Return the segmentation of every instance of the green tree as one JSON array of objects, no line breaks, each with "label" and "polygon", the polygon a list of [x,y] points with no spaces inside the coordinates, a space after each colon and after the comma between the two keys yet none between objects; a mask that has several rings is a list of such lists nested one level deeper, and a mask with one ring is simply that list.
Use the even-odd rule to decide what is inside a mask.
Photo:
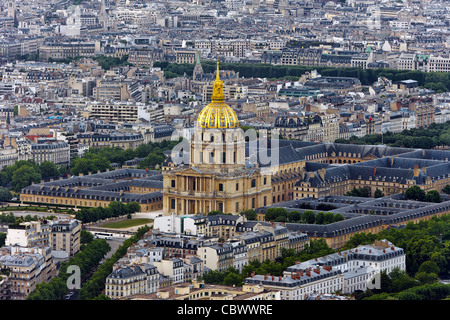
[{"label": "green tree", "polygon": [[374,197],[377,198],[383,197],[384,195],[382,191],[377,188],[374,193]]},{"label": "green tree", "polygon": [[437,190],[431,190],[427,192],[425,197],[425,201],[430,202],[440,203],[442,201],[442,197],[441,196]]},{"label": "green tree", "polygon": [[426,196],[425,191],[420,188],[420,187],[415,185],[408,188],[404,193],[405,200],[406,199],[411,200],[424,201]]},{"label": "green tree", "polygon": [[309,210],[305,210],[302,214],[302,219],[300,220],[304,223],[309,224],[314,224],[315,222],[315,215],[313,211]]},{"label": "green tree", "polygon": [[82,245],[86,245],[93,241],[94,239],[94,237],[92,233],[84,229],[82,229],[81,232],[80,242]]},{"label": "green tree", "polygon": [[23,188],[27,187],[33,183],[38,183],[40,182],[42,177],[38,170],[30,166],[23,166],[14,171],[14,172],[12,176],[11,183],[12,187],[14,191],[18,192]]},{"label": "green tree", "polygon": [[325,212],[324,215],[323,224],[328,224],[332,223],[334,218],[334,214],[331,212]]},{"label": "green tree", "polygon": [[50,178],[54,178],[59,176],[60,174],[58,167],[53,163],[49,161],[43,161],[39,166],[40,171],[42,178],[42,179],[46,180]]},{"label": "green tree", "polygon": [[219,215],[223,215],[224,213],[222,211],[218,210],[212,210],[214,211],[210,211],[208,214],[208,216]]},{"label": "green tree", "polygon": [[6,202],[11,200],[12,198],[12,194],[7,188],[1,187],[0,188],[0,202]]},{"label": "green tree", "polygon": [[257,219],[257,214],[255,210],[249,209],[251,210],[246,210],[241,212],[240,215],[244,215],[247,220],[256,221]]},{"label": "green tree", "polygon": [[92,173],[97,173],[97,171],[103,172],[108,169],[112,170],[110,163],[104,156],[88,153],[82,158],[78,158],[74,159],[71,163],[71,167],[70,172],[71,174],[76,176],[81,173],[85,175]]},{"label": "green tree", "polygon": [[362,197],[370,197],[371,192],[370,187],[366,187],[358,188],[354,187],[352,190],[346,193],[347,196]]},{"label": "green tree", "polygon": [[318,224],[324,224],[324,212],[318,212],[316,215],[315,219],[315,223]]},{"label": "green tree", "polygon": [[294,210],[287,213],[287,217],[289,222],[299,222],[301,220],[301,216],[302,216],[299,211],[295,210]]},{"label": "green tree", "polygon": [[344,220],[344,216],[343,218],[342,214],[338,213],[336,214],[335,214],[333,218],[333,222],[336,222]]},{"label": "green tree", "polygon": [[59,170],[59,175],[64,176],[66,176],[68,173],[69,172],[67,167],[65,165],[61,165],[60,167],[59,165],[58,172]]},{"label": "green tree", "polygon": [[447,194],[450,194],[450,185],[446,185],[443,189],[442,191]]},{"label": "green tree", "polygon": [[418,272],[417,272],[415,276],[415,279],[419,281],[422,285],[427,284],[436,283],[438,280],[438,276],[436,273]]},{"label": "green tree", "polygon": [[5,233],[0,233],[0,248],[4,246],[5,244],[5,242],[7,234]]},{"label": "green tree", "polygon": [[424,261],[419,268],[418,272],[431,273],[439,274],[440,272],[440,270],[438,266],[435,262],[431,261]]},{"label": "green tree", "polygon": [[266,211],[265,216],[265,220],[268,221],[274,221],[280,218],[281,216],[282,221],[286,221],[287,219],[287,210],[284,208],[268,208]]},{"label": "green tree", "polygon": [[242,285],[242,277],[238,274],[233,272],[229,272],[224,278],[223,280],[223,284],[227,286],[234,286],[232,285],[238,286]]},{"label": "green tree", "polygon": [[137,202],[131,202],[125,205],[125,210],[126,212],[131,214],[133,213],[140,212],[141,208],[140,204]]}]

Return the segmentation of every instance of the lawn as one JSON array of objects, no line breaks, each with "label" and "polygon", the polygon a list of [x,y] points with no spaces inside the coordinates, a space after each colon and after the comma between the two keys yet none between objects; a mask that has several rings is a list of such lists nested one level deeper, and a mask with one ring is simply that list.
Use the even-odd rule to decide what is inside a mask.
[{"label": "lawn", "polygon": [[135,219],[128,219],[121,221],[114,222],[103,225],[102,227],[107,228],[116,228],[118,229],[123,228],[127,228],[142,225],[149,224],[154,220],[150,219],[142,218],[139,218]]}]

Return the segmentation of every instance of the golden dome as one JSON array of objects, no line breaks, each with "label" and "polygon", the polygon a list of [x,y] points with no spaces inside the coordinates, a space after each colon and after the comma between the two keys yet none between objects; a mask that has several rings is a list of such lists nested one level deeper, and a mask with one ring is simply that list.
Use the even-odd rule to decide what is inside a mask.
[{"label": "golden dome", "polygon": [[217,61],[217,67],[216,78],[213,84],[213,92],[211,96],[211,103],[204,107],[200,113],[197,120],[198,125],[203,128],[215,128],[219,129],[226,128],[234,128],[238,127],[238,119],[236,114],[234,110],[228,105],[224,101],[223,87],[223,83],[220,79],[219,74],[219,61]]}]

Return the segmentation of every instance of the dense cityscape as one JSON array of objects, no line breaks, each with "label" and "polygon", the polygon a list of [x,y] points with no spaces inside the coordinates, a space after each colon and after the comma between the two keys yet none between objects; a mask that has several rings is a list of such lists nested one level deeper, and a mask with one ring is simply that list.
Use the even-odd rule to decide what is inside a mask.
[{"label": "dense cityscape", "polygon": [[[108,0],[5,0],[0,2],[0,300],[60,300],[185,301],[177,315],[213,316],[216,309],[189,306],[188,301],[259,302],[258,315],[271,314],[274,301],[450,300],[450,6],[446,0],[194,0],[190,1]],[[221,315],[238,313],[228,304]]]}]

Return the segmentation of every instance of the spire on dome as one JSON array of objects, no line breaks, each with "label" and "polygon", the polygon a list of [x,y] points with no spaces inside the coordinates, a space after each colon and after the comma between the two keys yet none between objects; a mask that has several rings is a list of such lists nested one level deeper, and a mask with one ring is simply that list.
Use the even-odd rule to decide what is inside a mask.
[{"label": "spire on dome", "polygon": [[211,96],[211,101],[214,102],[223,102],[224,100],[223,87],[223,83],[220,79],[219,70],[219,60],[217,57],[217,64],[216,79],[213,83],[213,92]]}]

